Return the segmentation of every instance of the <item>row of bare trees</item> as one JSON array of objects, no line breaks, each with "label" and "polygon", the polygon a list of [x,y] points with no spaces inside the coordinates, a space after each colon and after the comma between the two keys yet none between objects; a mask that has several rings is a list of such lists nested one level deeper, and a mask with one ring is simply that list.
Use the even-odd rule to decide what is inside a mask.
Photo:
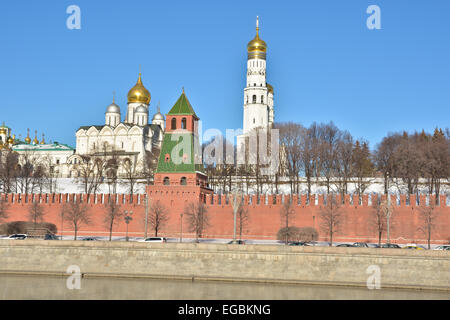
[{"label": "row of bare trees", "polygon": [[97,147],[88,154],[80,156],[81,160],[78,164],[74,165],[73,170],[77,172],[77,180],[84,193],[89,194],[94,194],[98,193],[100,186],[105,182],[108,186],[108,190],[111,195],[116,193],[118,184],[126,187],[128,194],[133,195],[136,191],[138,180],[144,179],[148,185],[152,182],[160,150],[156,148],[153,152],[146,152],[144,158],[138,161],[138,154],[127,155],[105,143],[101,147]]},{"label": "row of bare trees", "polygon": [[[267,192],[280,193],[282,183],[288,186],[291,194],[298,194],[305,191],[309,196],[314,185],[325,187],[326,193],[348,194],[350,185],[353,191],[361,197],[375,181],[375,177],[383,180],[385,194],[392,187],[396,187],[395,191],[404,194],[418,194],[425,191],[430,194],[435,194],[438,202],[444,184],[448,186],[450,175],[450,130],[436,129],[433,134],[423,132],[410,134],[405,132],[388,134],[372,151],[365,139],[356,139],[347,131],[339,129],[334,123],[313,123],[308,128],[294,122],[276,123],[274,128],[279,130],[279,166],[277,172],[270,174],[263,174],[266,152],[259,152],[264,145],[264,141],[256,140],[254,152],[249,155],[255,157],[252,164],[248,163],[249,157],[248,153],[245,163],[237,165],[226,163],[225,158],[235,157],[236,149],[228,145],[232,144],[223,138],[223,160],[219,163],[205,165],[211,187],[216,191],[228,193],[237,188],[246,193],[253,189],[258,194]],[[234,153],[230,155],[225,153],[230,150]]]},{"label": "row of bare trees", "polygon": [[445,132],[441,129],[435,129],[434,133],[430,134],[425,132],[409,134],[407,132],[390,134],[381,141],[374,154],[374,157],[377,168],[384,178],[384,188],[386,194],[390,185],[395,185],[401,193],[412,194],[419,194],[421,185],[426,185],[429,194],[435,194],[437,203],[438,203],[443,183],[448,183],[450,175],[450,133],[448,129]]},{"label": "row of bare trees", "polygon": [[49,155],[45,155],[41,156],[32,151],[25,151],[20,155],[10,149],[2,149],[0,152],[0,192],[5,193],[22,193],[26,194],[35,193],[41,193],[45,190],[47,190],[51,193],[55,191],[56,187],[56,175],[54,171],[54,166]]},{"label": "row of bare trees", "polygon": [[[76,163],[70,164],[70,172],[76,172],[75,179],[82,193],[95,195],[99,190],[102,184],[107,184],[109,194],[116,194],[118,184],[127,188],[127,193],[133,195],[136,191],[137,181],[143,178],[148,185],[152,181],[159,153],[158,149],[153,152],[146,152],[145,158],[138,162],[137,155],[124,155],[119,151],[111,149],[104,145],[101,150],[95,150],[89,154],[79,156]],[[56,193],[59,172],[56,170],[59,164],[53,163],[50,155],[31,150],[18,153],[10,149],[0,149],[0,193],[21,193],[26,194],[47,192]],[[119,178],[119,168],[121,173]]]}]

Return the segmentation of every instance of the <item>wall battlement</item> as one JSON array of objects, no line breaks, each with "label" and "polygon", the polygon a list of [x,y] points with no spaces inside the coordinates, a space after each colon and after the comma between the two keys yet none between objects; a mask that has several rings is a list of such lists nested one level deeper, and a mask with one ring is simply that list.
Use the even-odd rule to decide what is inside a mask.
[{"label": "wall battlement", "polygon": [[[7,203],[12,204],[23,204],[32,203],[37,201],[44,205],[59,204],[76,201],[81,203],[96,204],[105,204],[112,199],[118,204],[131,205],[143,205],[145,200],[145,194],[136,194],[132,196],[128,194],[99,194],[65,193],[63,194],[58,193],[54,194],[0,194],[0,198]],[[242,196],[243,205],[254,206],[281,206],[291,197],[288,195],[269,195],[246,195]],[[358,195],[345,195],[344,201],[340,195],[336,195],[337,201],[342,203],[343,207],[366,207],[371,206],[378,201],[384,201],[387,195],[372,194],[368,195],[366,194],[359,199]],[[435,203],[435,196],[420,195],[419,197],[410,194],[409,198],[405,195],[390,195],[392,204],[397,207],[404,207],[427,206],[431,203]],[[320,194],[313,194],[309,197],[305,194],[292,196],[292,201],[294,205],[303,207],[307,206],[312,207],[326,205],[326,195]],[[220,206],[231,205],[233,201],[233,195],[221,195],[215,194],[213,195],[205,194],[205,204],[209,206]],[[163,197],[162,196],[175,197],[179,199],[192,197],[195,192],[183,191],[178,191],[174,190],[160,191],[154,191],[149,194],[150,201],[153,196]],[[440,195],[439,207],[449,207],[447,195]]]},{"label": "wall battlement", "polygon": [[[145,235],[145,194],[128,195],[122,194],[98,194],[94,195],[78,194],[0,194],[0,198],[6,202],[7,219],[2,219],[1,223],[13,221],[29,221],[29,206],[35,202],[41,203],[45,212],[43,221],[53,223],[66,235],[73,235],[74,226],[68,221],[61,221],[61,212],[65,203],[75,201],[88,204],[92,222],[79,228],[79,235],[100,236],[109,236],[109,230],[105,222],[107,211],[106,203],[112,199],[122,206],[120,210],[133,211],[133,220],[128,226],[130,236],[141,237]],[[148,186],[147,191],[150,208],[155,201],[160,201],[167,209],[169,222],[159,231],[158,236],[179,238],[182,234],[183,238],[195,237],[189,226],[188,218],[182,216],[188,203],[201,201],[206,204],[209,217],[209,225],[201,236],[207,238],[219,238],[230,239],[233,235],[233,195],[205,194],[199,186]],[[385,195],[374,195],[363,195],[360,200],[357,195],[346,195],[343,200],[338,194],[337,201],[343,202],[341,224],[338,232],[333,237],[335,241],[355,242],[359,241],[378,242],[377,232],[373,226],[374,213],[373,204],[386,199]],[[284,203],[289,200],[289,196],[277,195],[265,195],[258,197],[254,195],[245,195],[243,199],[244,208],[248,213],[248,220],[242,231],[242,239],[276,239],[277,233],[284,225],[280,215]],[[423,231],[423,221],[420,208],[435,203],[435,196],[391,195],[391,202],[394,207],[392,214],[390,240],[395,243],[426,243],[426,235]],[[321,212],[327,200],[326,195],[316,194],[309,196],[305,194],[291,198],[294,204],[295,216],[289,225],[300,227],[312,227],[319,231],[319,241],[328,241],[328,235],[322,229],[322,221]],[[448,204],[448,195],[441,195],[432,233],[432,243],[439,244],[450,243],[450,208]],[[125,236],[127,224],[121,219],[113,226],[113,236]],[[154,235],[150,222],[148,228],[148,235]],[[382,236],[382,241],[386,242],[386,231]]]}]

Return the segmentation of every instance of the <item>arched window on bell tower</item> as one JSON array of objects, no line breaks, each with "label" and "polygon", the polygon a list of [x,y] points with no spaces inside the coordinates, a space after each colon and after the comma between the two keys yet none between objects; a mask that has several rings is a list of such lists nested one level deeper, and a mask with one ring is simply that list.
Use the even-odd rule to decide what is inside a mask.
[{"label": "arched window on bell tower", "polygon": [[253,104],[257,104],[256,103],[257,98],[256,95],[253,95]]},{"label": "arched window on bell tower", "polygon": [[264,97],[265,96],[261,95],[261,103],[264,104]]},{"label": "arched window on bell tower", "polygon": [[176,118],[172,118],[171,123],[171,129],[174,130],[176,129]]},{"label": "arched window on bell tower", "polygon": [[186,118],[182,118],[181,125],[181,129],[186,129]]}]

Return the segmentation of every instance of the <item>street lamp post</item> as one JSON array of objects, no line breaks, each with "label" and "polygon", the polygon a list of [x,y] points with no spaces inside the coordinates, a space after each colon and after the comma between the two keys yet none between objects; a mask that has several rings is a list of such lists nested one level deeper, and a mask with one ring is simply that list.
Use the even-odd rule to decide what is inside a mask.
[{"label": "street lamp post", "polygon": [[387,190],[387,242],[389,245],[390,241],[390,202],[389,187],[389,177],[388,179],[389,172],[387,172],[387,177],[386,175],[387,182],[386,180]]},{"label": "street lamp post", "polygon": [[128,212],[126,209],[124,212],[125,217],[124,220],[125,218],[126,228],[126,241],[129,241],[128,232],[128,226],[129,224],[131,220],[132,222],[132,217],[131,217],[133,213],[132,211]]},{"label": "street lamp post", "polygon": [[236,244],[237,240],[236,239],[237,219],[237,211],[239,207],[241,200],[240,196],[238,201],[238,195],[240,195],[236,187],[234,194],[233,192],[233,216],[234,214],[233,220],[234,224],[233,233],[233,244]]},{"label": "street lamp post", "polygon": [[183,222],[182,224],[183,213],[181,213],[180,216],[180,244],[182,241],[182,230]]},{"label": "street lamp post", "polygon": [[147,237],[148,227],[148,212],[149,208],[148,203],[148,196],[146,192],[145,197],[145,232],[144,239],[148,238]]}]

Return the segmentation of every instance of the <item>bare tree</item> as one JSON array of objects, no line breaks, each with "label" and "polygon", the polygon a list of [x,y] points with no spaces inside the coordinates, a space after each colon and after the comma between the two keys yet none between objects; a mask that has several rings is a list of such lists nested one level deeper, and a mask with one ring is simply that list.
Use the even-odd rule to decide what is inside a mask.
[{"label": "bare tree", "polygon": [[78,169],[79,175],[78,180],[81,184],[83,190],[85,194],[96,194],[103,180],[104,176],[104,170],[106,167],[106,159],[103,158],[94,154],[89,155],[85,155],[81,156],[82,160],[78,165]]},{"label": "bare tree", "polygon": [[77,240],[77,234],[79,229],[83,224],[88,226],[91,222],[89,206],[85,203],[82,203],[78,201],[74,201],[72,202],[67,202],[63,205],[60,213],[62,217],[62,219],[68,222],[73,225],[74,231],[74,240]]},{"label": "bare tree", "polygon": [[156,173],[157,163],[159,158],[160,150],[159,148],[153,148],[151,153],[147,151],[145,154],[145,157],[143,161],[143,176],[146,180],[147,185],[149,185],[153,182],[154,176],[155,171]]},{"label": "bare tree", "polygon": [[113,240],[112,239],[112,235],[113,227],[118,224],[123,215],[120,204],[116,203],[115,199],[109,199],[105,207],[104,223],[107,228],[108,228],[109,234],[109,241]]},{"label": "bare tree", "polygon": [[427,238],[428,249],[430,249],[431,236],[434,229],[437,227],[436,222],[437,219],[440,214],[440,210],[436,205],[435,203],[430,203],[428,206],[424,205],[419,207],[419,217],[422,223],[421,227],[419,227],[419,230],[423,232]]},{"label": "bare tree", "polygon": [[332,246],[333,244],[333,236],[340,231],[340,227],[342,222],[341,203],[338,203],[334,194],[330,194],[326,200],[326,204],[321,208],[319,213],[321,220],[320,226],[323,232],[329,236],[330,241],[329,245]]},{"label": "bare tree", "polygon": [[237,226],[239,234],[239,240],[242,240],[242,236],[244,229],[245,228],[246,228],[248,224],[250,219],[248,211],[249,210],[243,206],[242,201],[239,205],[236,215],[237,221]]},{"label": "bare tree", "polygon": [[39,161],[38,158],[39,158],[33,150],[27,150],[20,154],[19,159],[19,164],[17,174],[17,179],[18,187],[21,193],[26,194],[33,193],[33,178],[34,172]]},{"label": "bare tree", "polygon": [[52,161],[52,156],[51,158],[50,154],[46,154],[41,160],[41,165],[44,171],[44,184],[50,194],[55,193],[57,188],[57,181],[58,173],[60,173],[55,170],[55,165]]},{"label": "bare tree", "polygon": [[359,200],[361,201],[362,195],[372,182],[375,171],[370,152],[367,141],[364,141],[361,143],[357,140],[353,147],[352,158],[352,175],[355,179],[356,189],[359,196]]},{"label": "bare tree", "polygon": [[43,218],[45,214],[45,210],[43,206],[39,203],[39,199],[35,199],[29,206],[28,213],[28,217],[30,222],[33,222],[34,226],[35,229],[37,224],[43,222]]},{"label": "bare tree", "polygon": [[165,227],[169,219],[169,213],[167,208],[158,200],[157,201],[152,203],[149,210],[149,215],[148,217],[151,228],[153,229],[155,233],[155,237],[157,237],[160,230]]},{"label": "bare tree", "polygon": [[384,183],[384,193],[388,195],[388,187],[389,183],[392,179],[395,169],[395,155],[398,141],[401,137],[397,134],[390,134],[386,137],[384,137],[381,143],[377,145],[374,156],[377,170],[383,175]]},{"label": "bare tree", "polygon": [[[9,205],[7,201],[2,198],[1,193],[0,196],[0,221],[4,220],[8,218],[8,211]],[[5,195],[6,197],[6,194]]]},{"label": "bare tree", "polygon": [[125,184],[128,188],[128,193],[132,196],[133,196],[137,182],[138,178],[139,178],[141,173],[139,172],[138,167],[136,161],[133,162],[131,159],[127,158],[123,160],[124,179],[125,179],[124,185]]},{"label": "bare tree", "polygon": [[[289,230],[290,225],[295,217],[296,213],[291,198],[288,199],[290,200],[286,199],[280,211],[280,215],[282,223],[283,227],[284,226],[285,230]],[[289,239],[288,232],[285,232],[285,237],[284,241],[286,245],[289,243]]]},{"label": "bare tree", "polygon": [[335,175],[335,164],[337,153],[337,144],[340,139],[342,134],[340,130],[335,126],[333,122],[328,123],[320,125],[318,129],[320,137],[320,144],[318,153],[320,156],[320,170],[321,176],[325,178],[325,184],[327,189],[327,193],[330,193],[331,182]]},{"label": "bare tree", "polygon": [[348,193],[348,183],[353,174],[353,162],[352,164],[353,156],[353,137],[347,131],[341,132],[341,136],[336,145],[336,152],[332,170],[333,170],[335,179],[334,178],[334,183],[338,192],[339,192],[344,200],[344,195]]},{"label": "bare tree", "polygon": [[201,238],[205,230],[210,226],[208,212],[207,207],[203,203],[199,202],[200,203],[191,202],[185,207],[184,214],[186,215],[190,233],[191,232],[195,232],[196,238],[196,242],[199,242],[199,238]]},{"label": "bare tree", "polygon": [[[387,200],[380,201],[382,202],[376,201],[378,202],[373,203],[370,213],[369,223],[369,227],[377,233],[379,246],[381,246],[381,241],[383,233],[387,231],[388,224],[387,223],[388,219],[392,220],[392,214],[394,211],[394,207],[392,203],[389,206]],[[393,228],[391,222],[389,228]]]},{"label": "bare tree", "polygon": [[15,185],[16,179],[18,172],[18,159],[19,161],[18,153],[13,151],[9,149],[2,149],[0,152],[0,190],[5,193],[11,193],[16,191]]},{"label": "bare tree", "polygon": [[[305,142],[306,130],[299,124],[291,122],[281,123],[276,125],[276,128],[280,130],[280,145],[282,146],[283,154],[283,162],[285,162],[289,179],[291,194],[299,192],[299,175],[303,164],[304,164],[302,156],[303,149],[306,147]],[[304,173],[308,173],[307,179],[308,181],[309,171]]]}]

